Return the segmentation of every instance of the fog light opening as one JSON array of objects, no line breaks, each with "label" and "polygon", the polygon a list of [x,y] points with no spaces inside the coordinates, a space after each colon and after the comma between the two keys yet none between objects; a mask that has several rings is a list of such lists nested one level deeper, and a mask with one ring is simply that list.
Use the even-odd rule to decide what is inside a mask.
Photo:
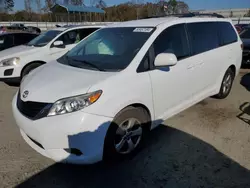
[{"label": "fog light opening", "polygon": [[65,149],[64,149],[67,153],[72,154],[78,156],[84,155],[83,154],[79,149],[73,148],[67,148]]}]

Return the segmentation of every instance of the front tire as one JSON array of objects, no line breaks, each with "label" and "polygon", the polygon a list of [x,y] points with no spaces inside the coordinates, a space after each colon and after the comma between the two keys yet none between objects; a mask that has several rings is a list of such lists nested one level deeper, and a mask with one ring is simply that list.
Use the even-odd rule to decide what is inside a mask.
[{"label": "front tire", "polygon": [[146,110],[142,108],[128,107],[121,111],[114,119],[110,126],[105,139],[104,150],[104,154],[103,159],[107,162],[115,162],[119,160],[125,159],[134,155],[137,153],[143,144],[150,127],[150,118]]},{"label": "front tire", "polygon": [[215,98],[220,99],[224,99],[230,94],[234,79],[235,75],[232,69],[230,67],[226,72],[224,76],[222,81],[221,86],[219,93],[215,96]]}]

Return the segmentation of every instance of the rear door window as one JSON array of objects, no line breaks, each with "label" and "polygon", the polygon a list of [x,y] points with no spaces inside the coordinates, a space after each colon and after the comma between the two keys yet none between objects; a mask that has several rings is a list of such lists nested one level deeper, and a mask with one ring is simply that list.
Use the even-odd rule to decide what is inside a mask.
[{"label": "rear door window", "polygon": [[238,41],[238,38],[236,32],[233,27],[229,22],[219,22],[217,23],[218,25],[218,30],[220,31],[220,35],[221,41],[220,40],[221,46],[222,46],[230,44]]},{"label": "rear door window", "polygon": [[196,55],[219,47],[220,45],[218,32],[216,22],[201,22],[197,23],[188,23],[187,26],[189,35],[189,39],[192,51],[192,55]]}]

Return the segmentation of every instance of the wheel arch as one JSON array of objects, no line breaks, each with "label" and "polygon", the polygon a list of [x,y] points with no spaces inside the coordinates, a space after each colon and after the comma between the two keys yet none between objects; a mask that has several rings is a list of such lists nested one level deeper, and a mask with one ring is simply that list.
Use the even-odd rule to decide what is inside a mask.
[{"label": "wheel arch", "polygon": [[228,69],[231,69],[233,72],[235,77],[236,75],[236,66],[232,64],[233,65],[230,65]]},{"label": "wheel arch", "polygon": [[47,63],[45,61],[37,60],[35,61],[30,62],[27,64],[22,68],[20,76],[24,73],[23,72],[25,69],[26,68],[32,64],[37,63],[41,64],[42,65]]},{"label": "wheel arch", "polygon": [[141,103],[133,103],[131,104],[130,104],[123,108],[117,113],[115,117],[121,113],[119,112],[121,112],[125,109],[130,107],[137,108],[142,108],[147,114],[149,118],[150,123],[148,125],[148,129],[150,130],[152,126],[152,115],[148,107],[145,105]]}]

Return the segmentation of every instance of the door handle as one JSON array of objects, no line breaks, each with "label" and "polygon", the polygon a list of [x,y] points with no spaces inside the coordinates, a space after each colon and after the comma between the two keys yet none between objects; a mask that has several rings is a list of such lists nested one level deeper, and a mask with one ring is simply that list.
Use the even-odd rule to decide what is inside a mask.
[{"label": "door handle", "polygon": [[200,66],[204,64],[204,63],[205,62],[201,62],[197,64]]},{"label": "door handle", "polygon": [[189,70],[194,68],[195,66],[196,65],[191,65],[186,68],[189,69]]},{"label": "door handle", "polygon": [[189,66],[188,65],[187,69],[192,69],[197,66],[201,66],[205,63],[203,61]]}]

